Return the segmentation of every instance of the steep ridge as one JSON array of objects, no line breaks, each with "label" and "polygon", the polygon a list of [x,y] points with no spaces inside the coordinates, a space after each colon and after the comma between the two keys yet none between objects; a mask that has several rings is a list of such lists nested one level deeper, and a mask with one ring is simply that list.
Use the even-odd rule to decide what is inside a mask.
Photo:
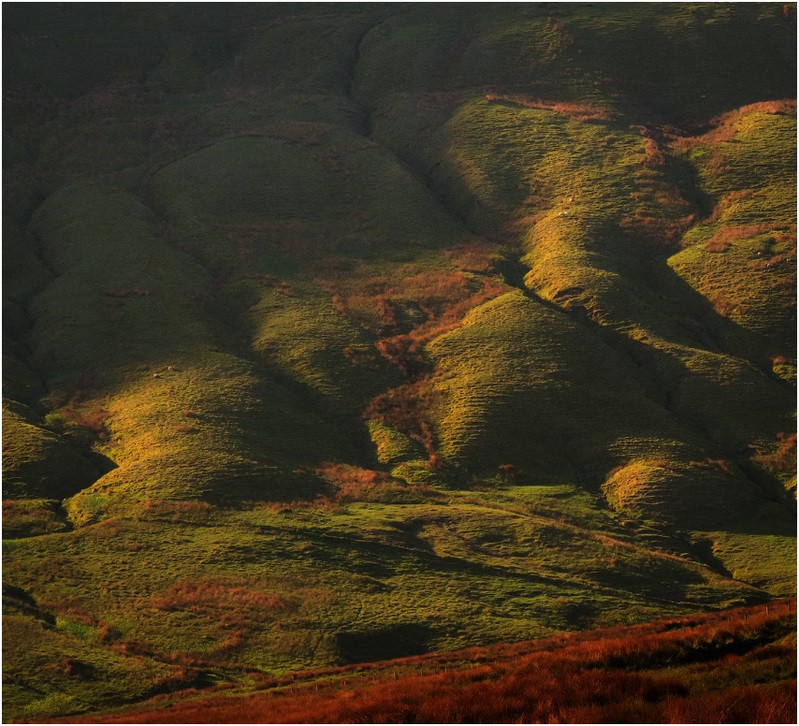
[{"label": "steep ridge", "polygon": [[4,438],[6,580],[52,616],[52,622],[14,611],[16,633],[6,653],[9,715],[35,719],[197,684],[382,656],[386,642],[399,640],[404,655],[722,606],[794,593],[795,234],[795,101],[790,68],[796,19],[781,6],[695,5],[662,7],[518,6],[252,6],[187,14],[177,6],[97,11],[108,21],[105,39],[95,37],[81,13],[63,7],[47,18],[28,8],[7,11],[7,62]]}]

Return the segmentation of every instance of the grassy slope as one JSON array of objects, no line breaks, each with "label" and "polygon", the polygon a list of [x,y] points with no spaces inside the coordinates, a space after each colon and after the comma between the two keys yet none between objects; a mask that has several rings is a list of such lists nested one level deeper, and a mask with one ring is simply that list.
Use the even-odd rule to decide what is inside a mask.
[{"label": "grassy slope", "polygon": [[[528,62],[517,64],[518,73],[547,68],[549,81],[505,78],[506,91],[484,67],[482,96],[464,88],[457,99],[432,94],[429,85],[402,77],[375,109],[375,137],[389,144],[430,179],[450,207],[475,231],[518,245],[517,285],[523,272],[525,289],[564,310],[595,334],[576,347],[555,334],[548,335],[549,346],[565,345],[558,365],[569,364],[566,380],[577,385],[561,395],[540,422],[552,457],[573,466],[587,453],[593,465],[609,454],[619,458],[600,469],[599,479],[615,464],[628,468],[610,476],[604,489],[611,505],[629,514],[692,529],[716,529],[711,519],[737,498],[751,507],[763,490],[778,498],[783,475],[763,474],[759,459],[776,451],[783,432],[792,429],[790,393],[778,380],[790,375],[792,360],[778,350],[794,350],[791,293],[794,286],[795,226],[792,183],[785,184],[794,122],[790,103],[755,104],[716,122],[716,130],[694,140],[674,138],[672,130],[648,126],[658,113],[641,102],[652,90],[618,82],[633,69],[618,57],[614,72],[617,94],[598,93],[607,77],[574,97],[548,91],[554,69],[559,67],[551,52],[561,42],[575,52],[567,77],[596,70],[597,39],[618,27],[577,9],[562,18],[547,17],[548,27],[564,36],[543,50],[534,44],[547,36],[537,19],[539,33],[525,50],[515,30],[501,35]],[[481,341],[473,325],[430,345],[446,350],[442,386],[447,393],[441,414],[442,451],[487,465],[485,441],[491,441],[490,455],[503,450],[495,443],[520,441],[537,422],[521,378],[542,398],[557,391],[556,378],[537,388],[526,368],[519,368],[514,384],[499,357],[524,361],[545,376],[554,360],[536,356],[515,332],[497,345],[493,336],[502,325],[492,318]],[[632,406],[635,399],[621,377],[585,392],[575,367],[581,360],[593,365],[607,341],[639,366],[639,389],[663,409],[658,428],[620,415],[602,427],[579,417],[579,404],[598,394],[609,396],[618,387]],[[746,264],[747,280],[733,280],[734,262],[696,244],[697,235],[717,233],[731,224],[742,241],[757,234],[765,252],[751,251],[738,265]],[[651,81],[672,104],[667,121],[686,119],[733,89],[722,83],[695,98],[678,77]],[[669,27],[677,17],[652,19],[636,9],[638,40]],[[760,533],[776,513],[770,503],[753,506],[754,521],[733,528]],[[452,72],[469,63],[479,44],[469,43]],[[720,70],[709,52],[702,69],[710,78]],[[684,7],[693,29],[700,15],[713,10]],[[370,48],[378,66],[386,55],[376,40]],[[540,458],[541,452],[516,446],[513,454]],[[678,434],[666,424],[671,413],[681,421]],[[737,122],[742,128],[736,135],[718,131]],[[741,76],[737,90],[747,102],[746,78]],[[495,365],[474,364],[474,350]],[[363,77],[362,85],[373,93],[374,77]],[[730,36],[744,29],[731,18]],[[776,529],[791,532],[790,516]],[[665,53],[662,40],[648,52]],[[709,496],[715,506],[697,508]],[[699,27],[721,22],[705,17]],[[481,386],[471,385],[478,367]],[[455,363],[464,375],[451,378]],[[689,31],[678,42],[693,42]],[[565,458],[563,442],[572,442]]]},{"label": "grassy slope", "polygon": [[502,722],[640,722],[677,723],[699,718],[704,722],[777,723],[791,721],[795,715],[795,622],[789,602],[780,602],[765,613],[762,607],[652,623],[646,626],[591,632],[575,636],[385,662],[372,666],[296,675],[292,683],[277,680],[258,692],[197,697],[191,694],[152,701],[139,707],[91,716],[94,723],[206,722],[408,722],[413,723]]},{"label": "grassy slope", "polygon": [[[796,22],[778,6],[718,5],[488,8],[294,7],[273,6],[184,16],[179,8],[108,10],[107,34],[95,38],[66,6],[45,21],[28,9],[9,10],[5,27],[11,95],[6,136],[4,409],[6,581],[27,591],[34,605],[9,600],[16,636],[5,641],[8,717],[38,718],[180,687],[326,664],[515,639],[794,592],[790,397],[795,373],[792,300],[795,241],[793,178],[794,105],[756,102],[793,96],[789,68]],[[52,62],[51,33],[64,38],[64,62]],[[121,42],[131,30],[149,32],[147,44]],[[744,104],[704,129],[695,126]],[[403,652],[384,651],[399,638]]]}]

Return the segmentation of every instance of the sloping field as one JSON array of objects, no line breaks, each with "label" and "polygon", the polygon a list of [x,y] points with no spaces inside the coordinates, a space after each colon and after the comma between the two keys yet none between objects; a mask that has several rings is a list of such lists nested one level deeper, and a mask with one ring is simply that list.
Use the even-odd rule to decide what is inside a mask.
[{"label": "sloping field", "polygon": [[788,723],[796,719],[795,600],[773,603],[767,612],[764,606],[657,622],[651,624],[457,652],[305,674],[268,684],[250,695],[220,693],[206,698],[190,693],[156,699],[138,708],[90,717],[92,723],[656,723],[681,723],[699,721],[706,723]]}]

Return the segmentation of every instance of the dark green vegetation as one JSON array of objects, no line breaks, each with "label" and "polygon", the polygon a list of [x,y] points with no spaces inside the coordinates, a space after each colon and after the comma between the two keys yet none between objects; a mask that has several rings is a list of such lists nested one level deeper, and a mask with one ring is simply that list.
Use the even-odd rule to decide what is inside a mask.
[{"label": "dark green vegetation", "polygon": [[247,685],[267,674],[546,635],[792,595],[795,584],[795,9],[781,4],[565,5],[42,5],[4,5],[4,568],[6,720],[39,719],[226,681]]}]

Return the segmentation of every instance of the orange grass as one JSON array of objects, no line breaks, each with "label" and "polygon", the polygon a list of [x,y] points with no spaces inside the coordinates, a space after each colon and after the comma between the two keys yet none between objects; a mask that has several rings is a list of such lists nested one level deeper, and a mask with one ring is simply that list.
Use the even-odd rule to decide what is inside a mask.
[{"label": "orange grass", "polygon": [[[795,627],[795,599],[758,606],[660,621],[640,626],[620,627],[520,643],[402,659],[296,675],[275,681],[269,690],[251,695],[150,702],[144,709],[95,718],[90,722],[181,723],[400,723],[493,723],[716,722],[792,723],[796,715],[796,683],[792,675],[764,684],[742,684],[733,678],[714,689],[712,675],[733,673],[741,663],[750,668],[765,664],[795,663],[795,644],[776,642]],[[673,669],[667,674],[656,671],[665,666]],[[681,663],[689,670],[673,671]]]},{"label": "orange grass", "polygon": [[797,435],[781,432],[777,434],[778,444],[774,451],[767,453],[757,453],[751,458],[756,462],[762,466],[765,470],[775,474],[790,474],[796,471],[797,457]]},{"label": "orange grass", "polygon": [[[375,337],[374,350],[400,372],[406,383],[378,395],[365,408],[363,420],[373,419],[397,429],[422,445],[431,457],[431,464],[440,464],[431,427],[425,412],[431,408],[430,378],[432,370],[425,353],[425,345],[436,337],[456,328],[471,309],[507,291],[507,285],[497,276],[491,274],[495,255],[493,248],[479,241],[466,241],[443,253],[451,267],[425,269],[411,263],[400,266],[390,274],[365,268],[360,275],[341,275],[335,256],[325,256],[324,277],[320,268],[316,283],[330,294],[333,307],[341,314],[354,321]],[[377,367],[372,353],[349,350],[344,355],[367,368]],[[408,304],[418,307],[422,319],[412,322],[403,318],[399,311]],[[354,491],[352,479],[347,486],[347,491]]]},{"label": "orange grass", "polygon": [[[409,485],[392,477],[387,473],[348,465],[327,462],[314,470],[318,475],[332,485],[334,492],[332,496],[335,502],[381,502],[400,494],[413,493],[422,495],[427,499],[438,497],[434,490],[424,485]],[[314,503],[325,506],[325,499],[319,499]]]},{"label": "orange grass", "polygon": [[598,120],[608,120],[612,117],[607,111],[599,107],[583,104],[542,100],[523,94],[501,94],[490,92],[485,95],[485,100],[491,103],[503,102],[512,103],[527,108],[549,110],[579,121]]},{"label": "orange grass", "polygon": [[718,144],[733,139],[737,133],[736,124],[742,118],[752,113],[779,114],[796,114],[797,101],[793,99],[777,99],[749,104],[712,118],[706,127],[699,134],[678,139],[676,143],[677,148],[684,150],[698,144]]},{"label": "orange grass", "polygon": [[721,227],[705,244],[705,250],[714,253],[726,251],[731,245],[736,240],[754,237],[769,231],[767,227],[763,225],[735,225],[737,226]]}]

